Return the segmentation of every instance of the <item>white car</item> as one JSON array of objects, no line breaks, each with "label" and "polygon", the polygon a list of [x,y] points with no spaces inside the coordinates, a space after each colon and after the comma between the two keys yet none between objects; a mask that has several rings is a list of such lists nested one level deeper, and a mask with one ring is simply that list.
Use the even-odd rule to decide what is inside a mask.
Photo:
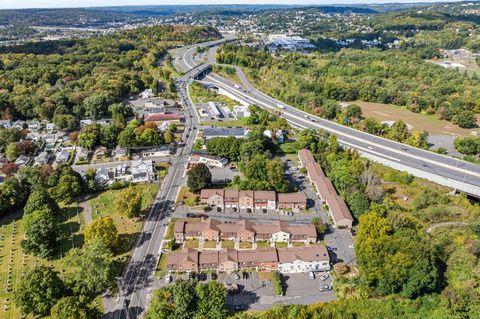
[{"label": "white car", "polygon": [[327,274],[323,274],[320,278],[321,281],[324,281],[328,279],[329,277],[329,275]]},{"label": "white car", "polygon": [[314,272],[309,272],[309,277],[312,281],[313,280],[315,279],[315,275]]},{"label": "white car", "polygon": [[172,277],[171,274],[167,274],[165,277],[165,283],[167,284],[171,282],[172,281]]}]

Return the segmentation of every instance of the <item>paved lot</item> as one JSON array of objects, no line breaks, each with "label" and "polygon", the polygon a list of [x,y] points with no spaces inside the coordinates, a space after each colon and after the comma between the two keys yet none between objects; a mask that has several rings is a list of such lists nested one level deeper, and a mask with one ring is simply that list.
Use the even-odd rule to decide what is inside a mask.
[{"label": "paved lot", "polygon": [[[319,287],[332,284],[331,277],[324,281],[319,280],[322,273],[316,273],[316,278],[312,281],[305,273],[297,274],[284,274],[284,296],[275,296],[272,284],[269,280],[261,280],[259,272],[247,272],[248,278],[243,278],[243,272],[239,272],[241,279],[236,281],[229,273],[223,273],[219,274],[217,280],[230,284],[234,283],[238,285],[239,289],[238,293],[227,296],[227,307],[232,310],[248,309],[257,310],[266,309],[270,308],[276,304],[307,304],[330,301],[336,299],[333,290],[320,292]],[[180,278],[187,279],[187,274],[173,275],[174,282]],[[210,274],[208,274],[206,282],[210,280]],[[166,285],[163,281],[161,285]]]}]

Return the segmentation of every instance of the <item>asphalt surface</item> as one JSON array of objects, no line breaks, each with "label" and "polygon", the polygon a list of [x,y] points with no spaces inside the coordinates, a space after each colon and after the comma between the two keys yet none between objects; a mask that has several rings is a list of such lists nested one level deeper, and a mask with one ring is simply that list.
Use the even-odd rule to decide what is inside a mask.
[{"label": "asphalt surface", "polygon": [[120,282],[120,291],[116,309],[110,312],[107,317],[115,319],[127,319],[139,318],[147,307],[154,280],[154,275],[165,230],[167,221],[172,212],[175,200],[181,185],[185,184],[185,170],[198,132],[199,118],[188,95],[187,83],[182,80],[176,82],[177,90],[185,110],[186,128],[183,137],[184,145],[180,145],[174,158],[153,205],[123,277]]},{"label": "asphalt surface", "polygon": [[[215,74],[209,74],[203,80],[211,83],[237,97],[249,103],[273,110],[280,111],[282,117],[286,118],[292,125],[301,128],[323,129],[336,135],[340,143],[348,147],[354,148],[363,153],[412,169],[413,174],[416,170],[436,176],[435,182],[464,191],[473,195],[480,196],[480,166],[472,163],[413,147],[360,131],[323,119],[302,111],[270,97],[257,90],[251,85],[243,72],[237,67],[237,74],[242,81],[240,85]],[[196,77],[214,63],[215,53],[215,44],[208,51],[208,62],[198,66],[193,57],[194,47],[184,50],[182,58],[176,61],[181,68],[195,70],[190,75]]]}]

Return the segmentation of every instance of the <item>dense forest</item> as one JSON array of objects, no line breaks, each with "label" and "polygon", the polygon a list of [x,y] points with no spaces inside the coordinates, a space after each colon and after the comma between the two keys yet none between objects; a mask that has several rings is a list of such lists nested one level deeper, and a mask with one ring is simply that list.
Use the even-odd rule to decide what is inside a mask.
[{"label": "dense forest", "polygon": [[[159,58],[167,56],[167,49],[183,44],[206,41],[220,36],[215,29],[208,27],[184,27],[160,26],[149,28],[144,28],[117,33],[109,36],[79,40],[41,42],[12,47],[2,47],[0,55],[0,112],[2,118],[19,119],[29,119],[33,118],[50,120],[61,115],[78,118],[92,116],[91,111],[95,109],[108,110],[108,106],[150,87],[155,93],[164,88],[167,94],[172,94],[174,90],[172,78],[172,71],[168,66],[158,67]],[[91,101],[90,107],[84,101]]]},{"label": "dense forest", "polygon": [[436,113],[439,118],[447,120],[467,129],[476,126],[475,113],[479,113],[480,89],[480,80],[475,76],[469,77],[454,70],[448,70],[425,61],[412,55],[398,51],[359,50],[347,49],[336,53],[321,55],[305,55],[294,53],[273,56],[263,49],[234,45],[224,45],[217,55],[217,60],[222,63],[236,64],[244,68],[255,83],[268,94],[302,109],[322,114],[325,100],[349,101],[360,100],[405,106],[414,112]]}]

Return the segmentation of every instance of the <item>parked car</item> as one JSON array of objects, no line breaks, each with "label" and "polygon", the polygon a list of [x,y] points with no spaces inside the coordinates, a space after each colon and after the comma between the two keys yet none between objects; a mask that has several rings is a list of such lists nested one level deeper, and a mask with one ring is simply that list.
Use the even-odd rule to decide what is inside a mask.
[{"label": "parked car", "polygon": [[332,290],[332,286],[330,285],[326,285],[319,287],[319,290],[322,291],[328,291]]},{"label": "parked car", "polygon": [[239,280],[240,278],[239,274],[235,272],[233,274],[232,272],[232,276],[235,280]]},{"label": "parked car", "polygon": [[193,272],[189,272],[191,273],[188,273],[188,279],[195,279],[195,274]]},{"label": "parked car", "polygon": [[326,250],[332,251],[336,251],[337,249],[337,248],[330,246],[325,247],[328,249]]},{"label": "parked car", "polygon": [[167,284],[171,282],[172,281],[172,277],[171,274],[167,274],[165,277],[165,283]]},{"label": "parked car", "polygon": [[216,280],[218,278],[217,273],[213,272],[212,274],[211,272],[211,280]]},{"label": "parked car", "polygon": [[327,280],[329,277],[329,275],[327,274],[323,274],[322,276],[321,274],[320,280],[323,281]]},{"label": "parked car", "polygon": [[207,279],[207,275],[205,273],[201,273],[198,275],[198,279],[201,281],[205,281]]},{"label": "parked car", "polygon": [[308,275],[311,280],[314,280],[315,279],[315,275],[314,272],[309,272]]},{"label": "parked car", "polygon": [[243,272],[243,274],[242,275],[244,280],[248,279],[249,278],[249,274],[247,272]]}]

